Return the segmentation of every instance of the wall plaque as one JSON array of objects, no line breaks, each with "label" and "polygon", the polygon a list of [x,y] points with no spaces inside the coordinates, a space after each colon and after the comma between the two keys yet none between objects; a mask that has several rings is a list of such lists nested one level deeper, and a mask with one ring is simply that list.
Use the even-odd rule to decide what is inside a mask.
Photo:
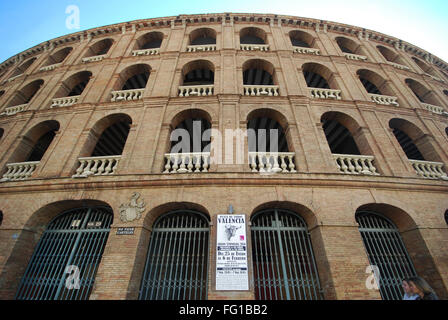
[{"label": "wall plaque", "polygon": [[133,227],[118,227],[117,230],[116,235],[133,235],[134,233],[135,228]]}]

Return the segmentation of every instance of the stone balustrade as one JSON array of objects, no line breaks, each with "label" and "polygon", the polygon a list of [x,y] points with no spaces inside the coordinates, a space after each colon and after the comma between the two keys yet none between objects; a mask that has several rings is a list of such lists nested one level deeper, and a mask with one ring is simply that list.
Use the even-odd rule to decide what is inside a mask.
[{"label": "stone balustrade", "polygon": [[150,48],[152,49],[148,49],[134,50],[132,52],[132,56],[140,56],[151,55],[155,55],[159,54],[160,50],[160,48]]},{"label": "stone balustrade", "polygon": [[187,52],[191,52],[208,51],[216,51],[217,47],[216,44],[207,44],[205,45],[191,45],[187,46]]},{"label": "stone balustrade", "polygon": [[97,55],[99,56],[94,56],[82,58],[82,62],[87,63],[91,62],[95,62],[102,61],[105,57],[105,55]]},{"label": "stone balustrade", "polygon": [[28,178],[32,175],[40,161],[33,161],[29,162],[11,163],[10,163],[6,165],[7,169],[6,173],[3,176],[1,180],[0,178],[0,182],[13,181],[24,180]]},{"label": "stone balustrade", "polygon": [[214,91],[214,85],[196,85],[194,86],[179,86],[179,95],[180,97],[199,96],[208,96],[213,95]]},{"label": "stone balustrade", "polygon": [[398,99],[397,97],[391,96],[382,95],[374,94],[369,94],[370,97],[372,101],[378,104],[385,105],[390,105],[399,106]]},{"label": "stone balustrade", "polygon": [[52,102],[51,108],[58,107],[65,107],[73,105],[77,103],[78,103],[79,100],[81,96],[79,95],[77,96],[73,96],[58,98],[53,99]]},{"label": "stone balustrade", "polygon": [[82,157],[78,158],[80,164],[78,168],[72,178],[86,178],[92,175],[98,176],[101,175],[114,175],[122,155],[115,155],[113,156],[87,157]]},{"label": "stone balustrade", "polygon": [[353,54],[349,53],[344,53],[345,57],[350,60],[361,61],[367,61],[367,57],[362,55]]},{"label": "stone balustrade", "polygon": [[58,67],[63,63],[58,63],[54,64],[42,67],[38,70],[42,71],[49,71],[53,70],[57,67]]},{"label": "stone balustrade", "polygon": [[0,115],[5,115],[9,116],[12,115],[17,114],[17,113],[26,111],[28,104],[21,104],[23,105],[19,105],[5,108],[3,112]]},{"label": "stone balustrade", "polygon": [[292,173],[297,172],[295,169],[295,153],[291,152],[249,152],[249,164],[252,172],[267,173]]},{"label": "stone balustrade", "polygon": [[339,154],[333,154],[334,159],[340,172],[346,174],[351,174],[356,175],[360,174],[367,175],[379,175],[374,165],[373,166],[374,157],[372,156],[357,155]]},{"label": "stone balustrade", "polygon": [[328,89],[316,88],[309,88],[310,93],[312,98],[326,99],[330,99],[341,100],[341,90]]},{"label": "stone balustrade", "polygon": [[444,164],[440,162],[436,162],[416,160],[409,160],[416,172],[419,176],[430,179],[437,179],[448,180],[448,177],[446,173],[443,169]]},{"label": "stone balustrade", "polygon": [[6,82],[11,82],[19,78],[25,74],[22,73],[18,75],[10,78],[6,80],[8,81]]},{"label": "stone balustrade", "polygon": [[424,74],[427,76],[428,76],[434,80],[439,81],[444,83],[446,82],[442,79],[436,76],[426,73]]},{"label": "stone balustrade", "polygon": [[437,114],[442,114],[444,112],[444,108],[440,107],[441,106],[436,106],[429,104],[425,103],[421,103],[423,107],[427,110]]},{"label": "stone balustrade", "polygon": [[394,67],[401,70],[410,70],[410,68],[406,66],[396,63],[388,61],[386,63],[393,66]]},{"label": "stone balustrade", "polygon": [[196,153],[169,153],[165,154],[166,165],[165,166],[165,171],[162,173],[191,173],[208,172],[210,164],[210,152],[198,152]]},{"label": "stone balustrade", "polygon": [[316,55],[320,55],[320,50],[318,49],[313,48],[301,47],[293,46],[293,51],[294,53],[307,54]]},{"label": "stone balustrade", "polygon": [[257,85],[244,85],[243,87],[244,91],[244,95],[251,96],[279,96],[279,86],[275,86]]},{"label": "stone balustrade", "polygon": [[240,44],[240,49],[244,51],[269,51],[269,45],[265,44]]},{"label": "stone balustrade", "polygon": [[143,88],[141,89],[124,90],[116,91],[112,91],[111,93],[112,97],[111,100],[112,102],[125,101],[138,100],[142,99],[143,95],[145,89]]}]

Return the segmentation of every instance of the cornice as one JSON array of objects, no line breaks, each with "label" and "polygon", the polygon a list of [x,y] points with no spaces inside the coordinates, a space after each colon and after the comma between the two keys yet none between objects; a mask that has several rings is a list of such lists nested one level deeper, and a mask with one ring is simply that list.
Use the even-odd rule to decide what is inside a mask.
[{"label": "cornice", "polygon": [[242,23],[257,23],[268,24],[272,27],[286,25],[312,29],[319,33],[337,32],[351,36],[357,37],[362,40],[371,40],[390,45],[401,51],[407,52],[420,57],[442,69],[448,71],[448,63],[434,55],[418,47],[400,39],[371,30],[363,28],[330,21],[283,15],[251,13],[212,13],[208,14],[184,15],[155,18],[137,20],[94,28],[63,36],[47,41],[15,55],[0,64],[0,72],[12,65],[43,51],[52,50],[54,47],[77,41],[89,41],[96,37],[109,34],[124,34],[128,32],[135,32],[141,29],[166,27],[185,26],[194,24],[215,23],[227,24]]},{"label": "cornice", "polygon": [[102,176],[83,179],[61,178],[33,179],[24,181],[8,182],[0,184],[0,194],[10,194],[36,192],[61,192],[97,190],[110,190],[142,188],[152,187],[169,188],[186,186],[193,187],[205,187],[210,188],[210,182],[215,187],[242,186],[249,186],[262,188],[283,186],[296,187],[346,188],[359,189],[377,189],[416,192],[427,192],[448,193],[448,183],[443,181],[412,178],[378,176],[374,177],[358,177],[336,174],[308,174],[304,173],[287,176],[281,175],[264,176],[247,173],[208,173],[197,175],[193,174],[183,175],[150,174]]}]

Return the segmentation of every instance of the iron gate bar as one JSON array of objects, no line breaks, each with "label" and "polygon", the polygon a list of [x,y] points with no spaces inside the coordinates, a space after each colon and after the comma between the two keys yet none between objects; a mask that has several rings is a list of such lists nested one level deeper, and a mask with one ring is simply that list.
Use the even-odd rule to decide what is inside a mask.
[{"label": "iron gate bar", "polygon": [[143,275],[140,290],[139,299],[170,300],[190,300],[203,299],[207,298],[209,239],[209,221],[207,216],[199,212],[188,210],[176,210],[161,216],[155,221],[151,236]]},{"label": "iron gate bar", "polygon": [[[108,236],[113,217],[109,208],[101,207],[86,207],[68,210],[60,214],[51,221],[42,235],[35,249],[23,276],[15,298],[27,300],[34,299],[45,300],[68,299],[87,299],[94,283],[94,278],[101,259]],[[80,288],[75,290],[64,288],[66,277],[66,267],[75,263],[79,270],[80,279]],[[91,216],[95,217],[93,222],[101,222],[102,228],[95,226],[90,231],[88,223]]]},{"label": "iron gate bar", "polygon": [[278,209],[268,209],[255,213],[252,217],[252,225],[251,229],[252,235],[254,268],[257,299],[311,299],[320,299],[321,291],[310,238],[304,220],[297,214],[288,210]]},{"label": "iron gate bar", "polygon": [[[386,252],[388,256],[394,259],[387,264],[392,273],[399,274],[401,280],[406,276],[402,269],[400,262],[397,267],[395,260],[400,260],[400,253],[394,250],[396,244],[391,243],[389,238],[387,238],[383,232],[376,233],[379,234],[381,239],[383,240],[387,249]],[[401,290],[394,286],[394,280],[390,278],[388,286],[392,289],[393,295],[396,295],[400,296]],[[369,217],[369,220],[373,220],[371,225],[376,226],[379,228],[385,225],[380,225],[382,221],[374,220]]]},{"label": "iron gate bar", "polygon": [[[373,249],[373,253],[370,253],[371,259],[371,264],[377,265],[380,271],[380,284],[384,289],[383,295],[389,299],[395,294],[395,290],[389,285],[389,280],[386,280],[388,276],[393,273],[392,268],[388,263],[387,259],[381,259],[381,257],[386,257],[386,253],[378,231],[370,233],[372,237],[365,237],[369,242],[369,248]],[[374,227],[371,220],[367,215],[363,220],[363,222],[370,227]]]},{"label": "iron gate bar", "polygon": [[380,273],[380,293],[383,299],[389,300],[396,299],[398,300],[402,298],[401,286],[401,282],[404,277],[416,276],[416,272],[409,256],[398,229],[388,218],[379,213],[371,211],[361,211],[356,214],[356,219],[359,225],[359,230],[361,234],[365,248],[367,252],[370,264],[378,266]]}]

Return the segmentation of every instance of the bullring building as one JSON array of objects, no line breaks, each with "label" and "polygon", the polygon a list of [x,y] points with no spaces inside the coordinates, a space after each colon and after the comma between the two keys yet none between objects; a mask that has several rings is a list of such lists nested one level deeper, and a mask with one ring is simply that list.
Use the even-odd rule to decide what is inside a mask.
[{"label": "bullring building", "polygon": [[440,298],[448,299],[448,64],[436,56],[402,40],[375,31],[334,22],[270,14],[223,14],[184,15],[134,21],[87,30],[53,39],[13,56],[0,65],[0,299],[121,299],[176,300],[227,299],[287,300],[402,299],[401,278],[418,275],[426,279]]}]

